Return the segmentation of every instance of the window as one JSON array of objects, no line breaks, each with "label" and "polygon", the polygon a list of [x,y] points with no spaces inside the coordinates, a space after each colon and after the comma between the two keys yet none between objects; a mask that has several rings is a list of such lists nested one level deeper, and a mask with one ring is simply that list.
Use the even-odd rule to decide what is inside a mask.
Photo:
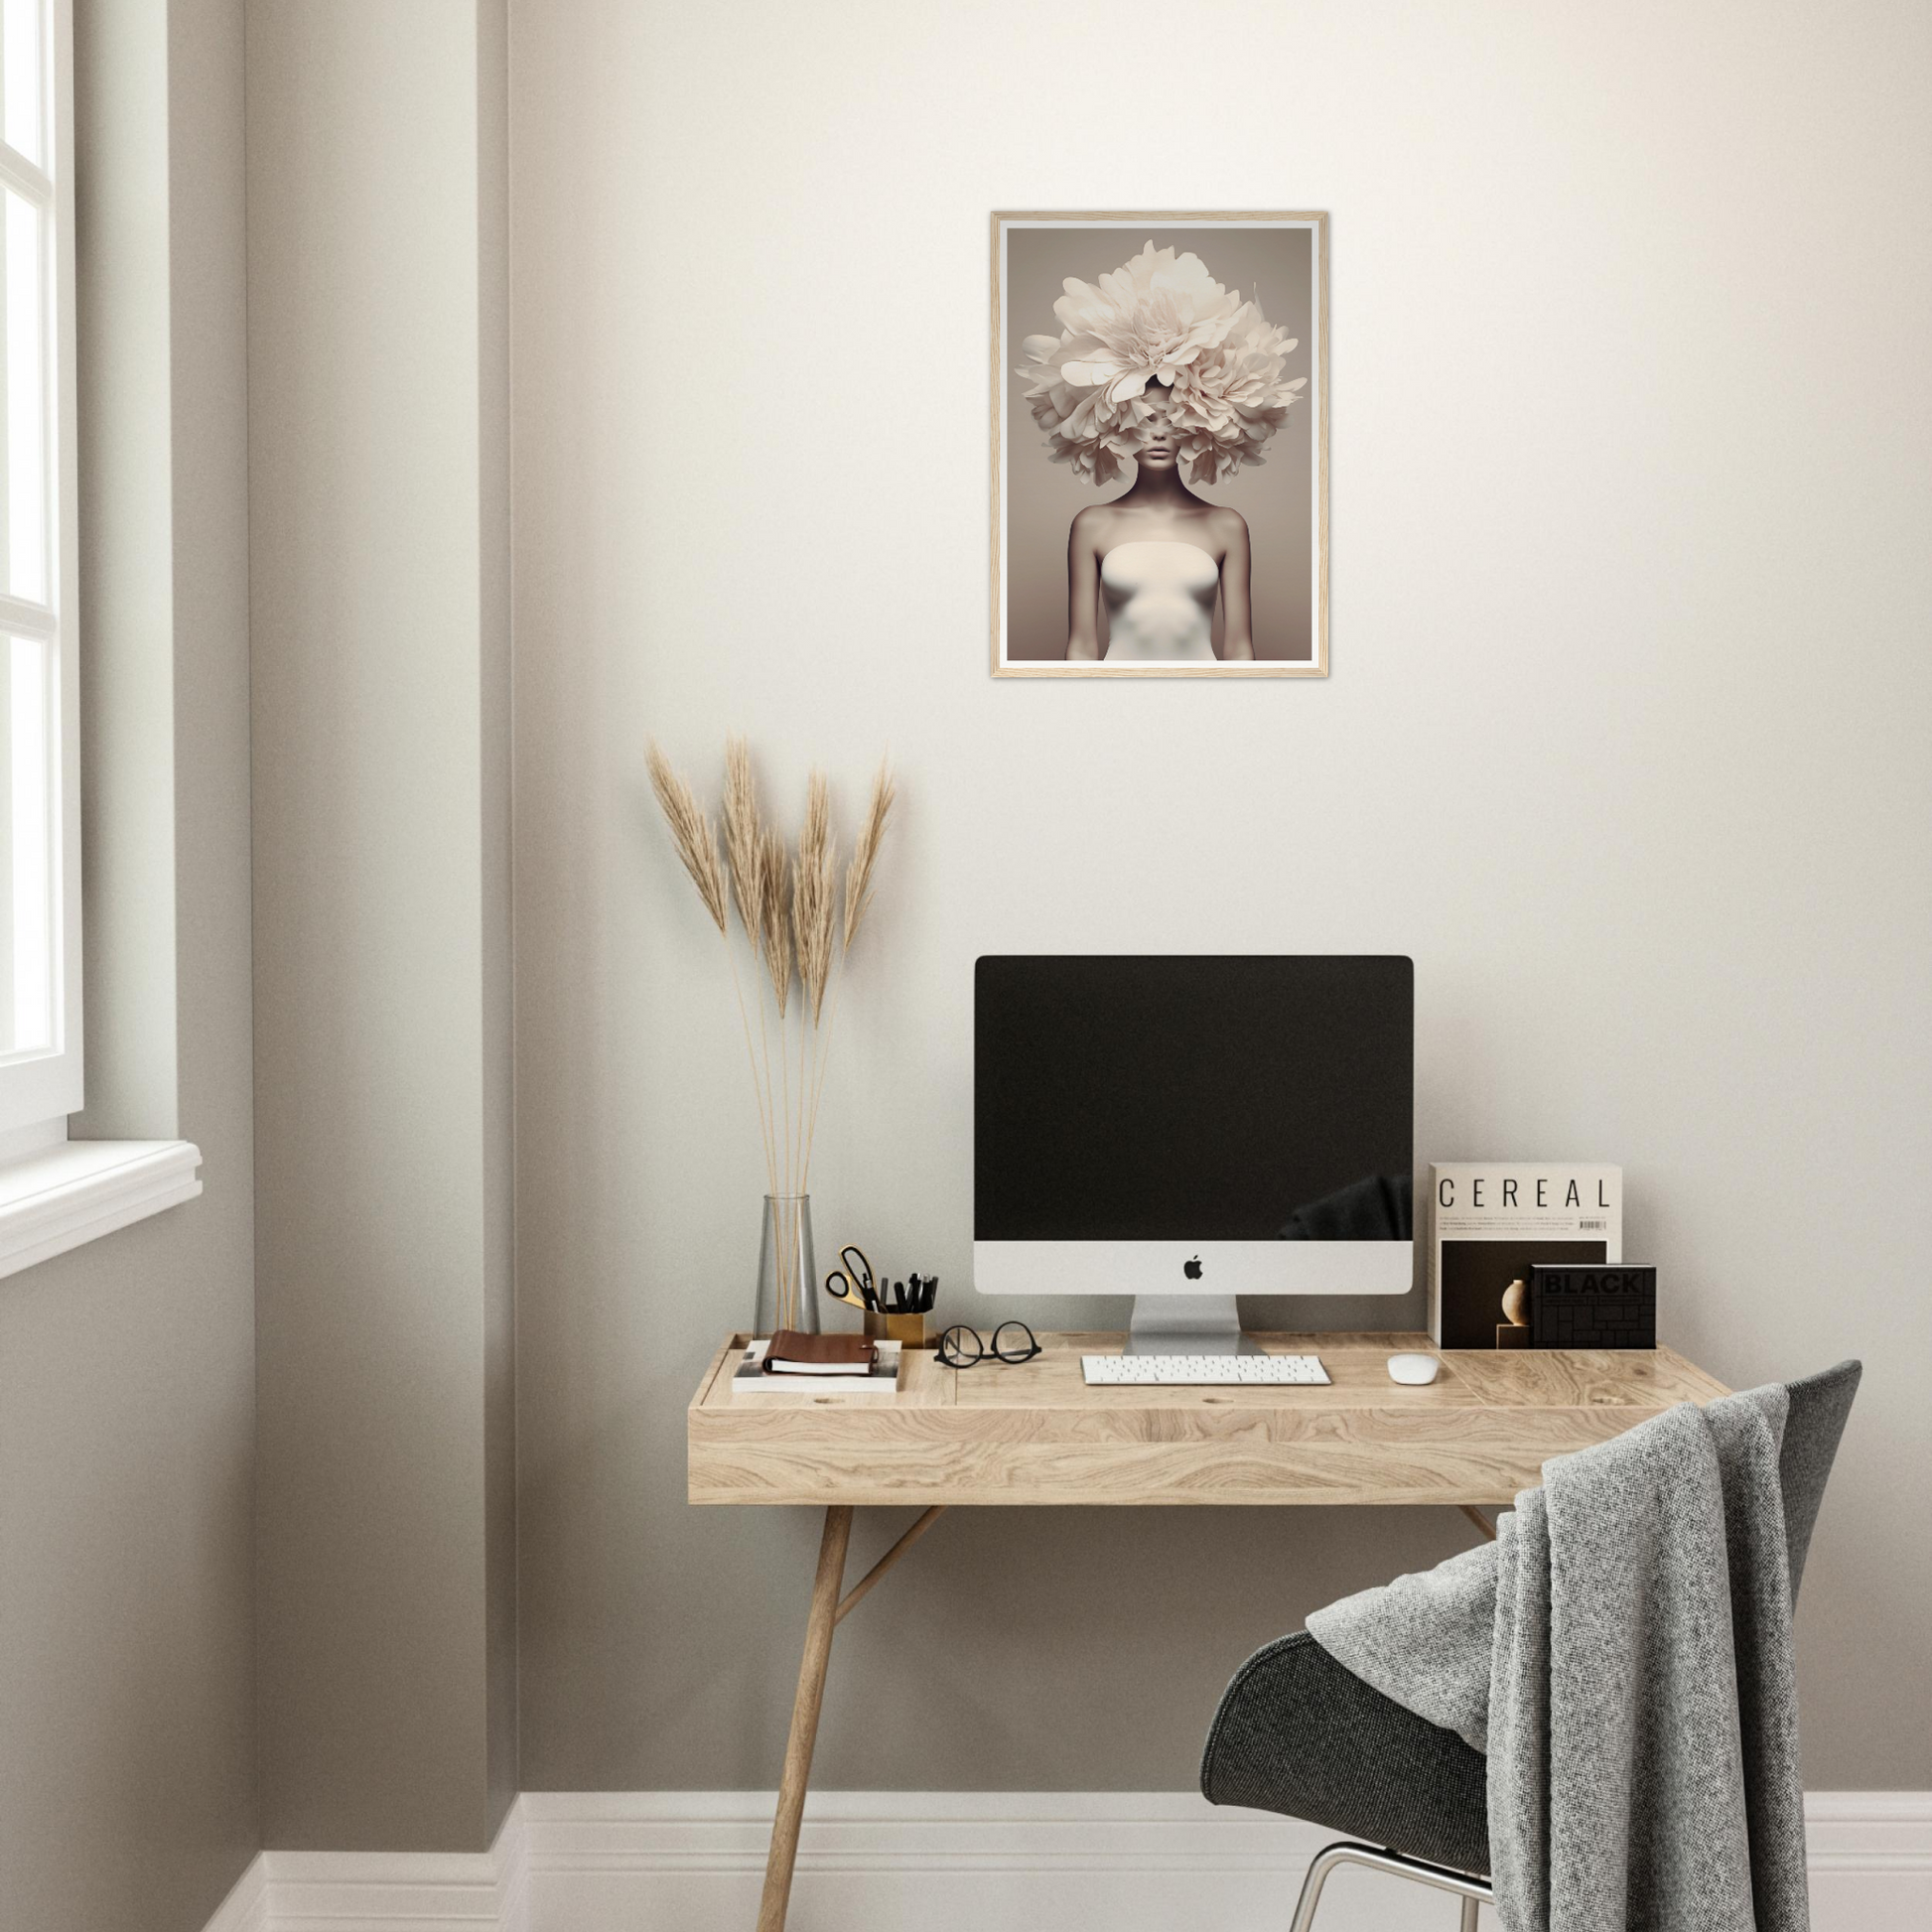
[{"label": "window", "polygon": [[81,1106],[77,704],[74,638],[72,211],[68,19],[64,0],[0,0],[0,1135],[63,1139],[66,1116]]},{"label": "window", "polygon": [[0,1277],[8,1276],[200,1195],[200,1150],[180,1140],[68,1140],[68,1117],[82,1106],[75,490],[75,388],[70,0],[0,0]]}]

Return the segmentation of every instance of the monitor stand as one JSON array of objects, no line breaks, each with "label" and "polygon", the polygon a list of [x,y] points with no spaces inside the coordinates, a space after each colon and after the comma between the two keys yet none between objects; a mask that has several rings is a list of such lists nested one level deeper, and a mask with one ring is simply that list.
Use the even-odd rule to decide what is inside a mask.
[{"label": "monitor stand", "polygon": [[1242,1333],[1234,1295],[1136,1295],[1124,1354],[1259,1354],[1259,1346]]}]

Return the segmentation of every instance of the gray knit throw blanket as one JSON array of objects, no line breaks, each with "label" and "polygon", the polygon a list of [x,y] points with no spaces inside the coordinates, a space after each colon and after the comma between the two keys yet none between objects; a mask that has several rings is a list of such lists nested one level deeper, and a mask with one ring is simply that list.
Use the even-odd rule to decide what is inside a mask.
[{"label": "gray knit throw blanket", "polygon": [[1493,1544],[1330,1605],[1308,1618],[1309,1631],[1333,1657],[1389,1697],[1488,1753],[1487,1803],[1496,1902],[1505,1932],[1809,1932],[1788,1562],[1777,1460],[1788,1401],[1775,1386],[1668,1412],[1603,1445],[1545,1463],[1543,1488],[1520,1494]]}]

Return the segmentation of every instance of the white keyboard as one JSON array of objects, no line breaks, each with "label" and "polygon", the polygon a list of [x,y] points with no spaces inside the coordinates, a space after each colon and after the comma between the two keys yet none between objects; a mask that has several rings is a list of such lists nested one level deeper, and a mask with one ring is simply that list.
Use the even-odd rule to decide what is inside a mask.
[{"label": "white keyboard", "polygon": [[1087,1385],[1226,1386],[1327,1384],[1331,1380],[1317,1357],[1304,1354],[1087,1354],[1082,1357],[1084,1380]]}]

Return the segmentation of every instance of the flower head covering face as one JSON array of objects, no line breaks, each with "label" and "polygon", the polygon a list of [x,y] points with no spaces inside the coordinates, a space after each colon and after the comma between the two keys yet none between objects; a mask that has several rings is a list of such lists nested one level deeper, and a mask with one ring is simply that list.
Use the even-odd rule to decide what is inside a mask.
[{"label": "flower head covering face", "polygon": [[1155,247],[1151,239],[1140,254],[1093,285],[1069,277],[1054,310],[1062,334],[1029,336],[1023,345],[1029,363],[1016,372],[1034,380],[1026,395],[1035,420],[1048,434],[1049,456],[1098,485],[1122,477],[1159,408],[1166,407],[1191,483],[1213,483],[1262,458],[1263,446],[1284,421],[1308,378],[1282,379],[1288,356],[1300,344],[1267,322],[1258,305],[1215,282],[1198,256]]}]

